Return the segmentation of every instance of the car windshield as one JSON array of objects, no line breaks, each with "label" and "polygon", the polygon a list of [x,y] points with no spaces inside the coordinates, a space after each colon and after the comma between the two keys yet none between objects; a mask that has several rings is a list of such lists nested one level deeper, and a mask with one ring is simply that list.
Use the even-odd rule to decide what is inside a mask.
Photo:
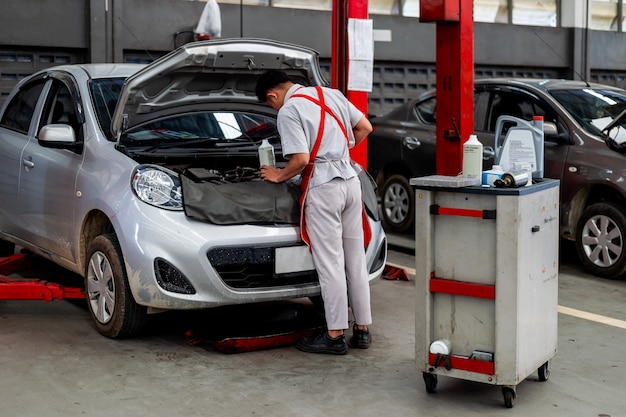
[{"label": "car windshield", "polygon": [[90,81],[89,88],[97,119],[103,132],[109,140],[113,140],[111,130],[111,121],[125,78],[107,78],[105,79],[94,79]]},{"label": "car windshield", "polygon": [[[586,88],[572,89],[554,90],[550,92],[551,94],[571,115],[586,131],[594,135],[605,136],[602,132],[608,125],[626,109],[626,91],[622,91],[610,89]],[[615,142],[620,143],[626,142],[626,120],[621,120],[614,128],[610,129],[609,135]]]},{"label": "car windshield", "polygon": [[142,152],[156,152],[181,148],[198,151],[220,148],[247,146],[260,144],[263,139],[267,139],[275,143],[279,142],[275,119],[269,116],[245,111],[221,111],[202,111],[179,114],[147,123],[131,129],[124,134],[120,141],[120,145]]}]

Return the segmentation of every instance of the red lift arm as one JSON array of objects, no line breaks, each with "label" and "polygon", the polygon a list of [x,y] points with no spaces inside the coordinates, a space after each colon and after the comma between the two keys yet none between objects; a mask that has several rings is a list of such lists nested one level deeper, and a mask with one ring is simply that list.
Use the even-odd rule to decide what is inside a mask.
[{"label": "red lift arm", "polygon": [[0,257],[0,300],[38,300],[49,301],[67,299],[79,299],[86,298],[81,288],[65,287],[55,283],[37,279],[17,279],[9,278],[7,276],[28,268],[28,262],[25,254],[20,253],[7,257]]},{"label": "red lift arm", "polygon": [[474,38],[473,15],[473,0],[420,0],[420,22],[436,22],[436,71],[437,127],[436,156],[436,170],[439,175],[457,176],[462,170],[462,145],[474,131],[473,89],[474,85]]}]

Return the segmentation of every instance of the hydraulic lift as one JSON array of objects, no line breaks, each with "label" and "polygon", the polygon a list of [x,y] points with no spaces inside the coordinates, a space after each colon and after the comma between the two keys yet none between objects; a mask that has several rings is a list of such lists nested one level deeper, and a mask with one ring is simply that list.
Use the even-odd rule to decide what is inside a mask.
[{"label": "hydraulic lift", "polygon": [[0,300],[37,300],[48,301],[68,299],[84,299],[85,295],[82,288],[74,287],[65,287],[60,284],[39,279],[17,278],[10,278],[9,275],[20,272],[29,268],[27,255],[23,253],[17,253],[7,257],[0,257]]}]

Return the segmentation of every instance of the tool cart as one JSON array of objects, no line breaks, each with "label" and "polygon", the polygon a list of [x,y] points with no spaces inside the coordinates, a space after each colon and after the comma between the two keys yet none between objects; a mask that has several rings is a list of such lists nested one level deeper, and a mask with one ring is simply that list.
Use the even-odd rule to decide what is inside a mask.
[{"label": "tool cart", "polygon": [[539,381],[548,380],[551,361],[557,349],[558,257],[559,215],[559,181],[545,179],[521,188],[484,188],[480,186],[440,185],[439,176],[412,178],[411,183],[415,188],[416,212],[416,307],[415,358],[417,367],[422,370],[427,392],[435,393],[439,375],[502,386],[505,407],[513,407],[516,396],[516,385],[537,370]]}]

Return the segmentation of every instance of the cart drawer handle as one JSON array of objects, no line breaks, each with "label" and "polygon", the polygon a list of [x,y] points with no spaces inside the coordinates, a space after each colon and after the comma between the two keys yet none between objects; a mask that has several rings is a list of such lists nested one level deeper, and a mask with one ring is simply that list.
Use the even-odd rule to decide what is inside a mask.
[{"label": "cart drawer handle", "polygon": [[470,217],[486,219],[496,219],[496,210],[477,210],[471,209],[453,208],[441,207],[436,204],[430,205],[430,215],[446,215],[455,216]]}]

